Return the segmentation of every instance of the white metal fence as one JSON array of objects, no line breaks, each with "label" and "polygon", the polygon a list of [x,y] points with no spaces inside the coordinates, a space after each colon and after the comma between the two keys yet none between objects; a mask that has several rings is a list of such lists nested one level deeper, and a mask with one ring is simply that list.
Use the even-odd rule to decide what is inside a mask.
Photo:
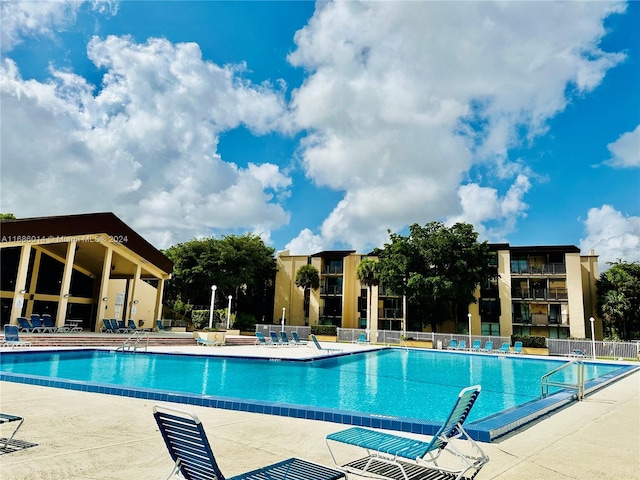
[{"label": "white metal fence", "polygon": [[[467,347],[472,347],[474,340],[479,340],[483,347],[487,341],[492,341],[495,349],[505,342],[510,343],[510,337],[505,337],[491,336],[456,334],[449,334],[426,332],[416,332],[407,331],[405,335],[408,340],[428,341],[432,342],[434,348],[446,348],[452,339],[458,342],[463,341],[467,342]],[[377,338],[370,338],[370,342],[393,345],[401,343],[402,332],[389,330],[377,330]],[[360,334],[367,332],[363,329],[353,329],[337,328],[338,341],[352,342],[357,340]]]},{"label": "white metal fence", "polygon": [[637,359],[640,354],[640,342],[591,341],[590,339],[547,339],[547,344],[550,355],[569,355],[575,350],[580,350],[588,357],[593,357],[595,348],[595,357],[600,358],[625,359]]}]

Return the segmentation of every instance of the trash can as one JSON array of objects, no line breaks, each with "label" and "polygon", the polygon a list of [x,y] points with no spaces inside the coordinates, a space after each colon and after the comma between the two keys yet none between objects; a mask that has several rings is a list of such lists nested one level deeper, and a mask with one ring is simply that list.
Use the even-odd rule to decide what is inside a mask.
[{"label": "trash can", "polygon": [[442,350],[442,340],[437,340],[437,344],[436,342],[437,348],[438,350]]}]

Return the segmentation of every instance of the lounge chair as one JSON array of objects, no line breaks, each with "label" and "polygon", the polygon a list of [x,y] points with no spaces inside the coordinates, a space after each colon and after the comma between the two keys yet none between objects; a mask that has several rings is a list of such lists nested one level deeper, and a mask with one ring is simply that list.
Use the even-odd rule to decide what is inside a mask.
[{"label": "lounge chair", "polygon": [[501,353],[507,354],[510,353],[510,344],[507,342],[503,342],[500,348],[496,350],[496,352]]},{"label": "lounge chair", "polygon": [[481,347],[481,340],[474,340],[471,349],[473,351],[480,351]]},{"label": "lounge chair", "polygon": [[158,319],[155,323],[156,326],[155,329],[158,332],[162,332],[166,331],[163,325],[163,324],[162,320]]},{"label": "lounge chair", "polygon": [[18,317],[17,319],[18,325],[18,329],[23,332],[33,332],[34,328],[30,323],[26,317]]},{"label": "lounge chair", "polygon": [[8,324],[4,326],[4,337],[2,347],[12,347],[10,348],[19,347],[31,347],[31,342],[25,341],[20,340],[19,335],[19,330],[17,326]]},{"label": "lounge chair", "polygon": [[[189,412],[164,406],[156,405],[153,409],[153,414],[174,464],[173,469],[167,478],[183,478],[187,480],[224,480],[225,476],[220,470],[203,427],[197,416]],[[342,472],[328,467],[296,458],[290,458],[280,462],[229,478],[226,480],[331,480],[346,479],[346,475]]]},{"label": "lounge chair", "polygon": [[295,346],[295,344],[288,339],[288,336],[286,332],[285,331],[281,331],[280,334],[280,341],[282,345],[291,346]]},{"label": "lounge chair", "polygon": [[56,333],[60,330],[59,329],[55,324],[53,321],[52,317],[48,314],[43,314],[42,317],[42,321],[44,325],[45,328],[52,333]]},{"label": "lounge chair", "polygon": [[466,350],[466,341],[462,340],[461,340],[458,344],[457,350]]},{"label": "lounge chair", "polygon": [[522,354],[523,352],[523,345],[522,341],[516,341],[514,344],[514,348],[513,353],[516,354]]},{"label": "lounge chair", "polygon": [[293,331],[292,333],[291,331],[292,339],[292,343],[296,345],[305,345],[309,342],[300,340],[299,336],[298,336],[297,332]]},{"label": "lounge chair", "polygon": [[571,353],[567,356],[574,357],[584,357],[585,355],[583,351],[579,349],[573,349]]},{"label": "lounge chair", "polygon": [[112,326],[110,320],[106,319],[103,319],[102,322],[103,323],[103,327],[101,328],[101,332],[104,333],[114,333],[112,329]]},{"label": "lounge chair", "polygon": [[287,346],[288,344],[283,343],[280,339],[278,335],[275,331],[270,331],[270,335],[271,343],[275,346]]},{"label": "lounge chair", "polygon": [[22,425],[24,421],[24,418],[19,416],[2,413],[0,413],[0,424],[2,424],[14,422],[18,422],[10,437],[0,439],[0,442],[2,442],[2,447],[1,445],[0,450],[5,450],[11,442],[18,430]]},{"label": "lounge chair", "polygon": [[258,344],[262,346],[276,346],[278,345],[274,345],[271,339],[266,339],[264,335],[260,332],[255,332],[257,339]]},{"label": "lounge chair", "polygon": [[314,334],[310,334],[313,342],[318,350],[324,352],[330,353],[331,352],[341,352],[344,350],[340,349],[330,348],[325,348],[321,346],[321,345]]},{"label": "lounge chair", "polygon": [[453,350],[457,349],[457,340],[453,339],[450,339],[449,344],[447,347],[447,349],[451,349]]},{"label": "lounge chair", "polygon": [[[489,459],[474,440],[466,432],[463,425],[481,390],[480,385],[465,388],[461,391],[448,417],[430,441],[424,441],[360,427],[355,427],[328,435],[326,442],[335,465],[347,472],[365,476],[379,475],[384,478],[397,479],[418,479],[435,478],[460,479],[471,470],[473,474],[464,478],[473,478]],[[336,456],[331,449],[331,441],[351,445],[366,450],[366,457],[341,465],[336,461]],[[454,442],[461,439],[466,439],[471,449],[465,448],[464,452],[473,450],[473,455],[467,454],[458,449]],[[444,459],[444,452],[452,458]],[[451,465],[453,460],[457,465]]]},{"label": "lounge chair", "polygon": [[196,340],[198,346],[219,346],[222,345],[218,342],[214,340],[209,340],[198,337]]},{"label": "lounge chair", "polygon": [[32,313],[30,322],[32,326],[32,331],[35,333],[46,333],[48,329],[44,326],[40,317],[41,316],[37,314],[33,314]]},{"label": "lounge chair", "polygon": [[133,331],[125,324],[124,320],[112,320],[112,324],[116,324],[118,328],[118,333],[132,333]]},{"label": "lounge chair", "polygon": [[360,334],[357,341],[358,344],[367,344],[370,342],[367,340],[367,336],[366,333],[360,333]]},{"label": "lounge chair", "polygon": [[485,341],[485,346],[480,351],[487,353],[492,353],[493,351],[493,341],[487,341],[486,343]]}]

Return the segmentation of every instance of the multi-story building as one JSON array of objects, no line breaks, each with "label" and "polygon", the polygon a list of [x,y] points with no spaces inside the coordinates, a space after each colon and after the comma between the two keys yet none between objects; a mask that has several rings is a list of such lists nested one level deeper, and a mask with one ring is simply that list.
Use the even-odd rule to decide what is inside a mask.
[{"label": "multi-story building", "polygon": [[[602,325],[596,314],[595,282],[598,276],[597,257],[593,252],[583,256],[576,246],[544,246],[516,247],[506,244],[491,244],[493,274],[486,283],[477,289],[477,303],[469,305],[468,311],[471,315],[471,334],[478,335],[509,336],[513,334],[545,336],[551,338],[585,338],[590,332],[589,317],[596,318],[596,337],[601,337]],[[331,324],[345,328],[366,328],[367,304],[371,304],[370,330],[403,330],[430,329],[421,325],[420,319],[410,318],[405,322],[406,303],[403,298],[392,294],[382,285],[372,287],[370,299],[367,287],[360,284],[356,274],[357,265],[366,255],[351,250],[319,252],[309,256],[291,255],[287,250],[277,254],[276,295],[274,305],[274,319],[280,319],[284,315],[288,324],[297,325]],[[307,264],[315,265],[320,274],[320,288],[309,292],[307,309],[303,290],[295,286],[295,277],[299,267]],[[468,333],[469,321],[444,322],[440,332]]]}]

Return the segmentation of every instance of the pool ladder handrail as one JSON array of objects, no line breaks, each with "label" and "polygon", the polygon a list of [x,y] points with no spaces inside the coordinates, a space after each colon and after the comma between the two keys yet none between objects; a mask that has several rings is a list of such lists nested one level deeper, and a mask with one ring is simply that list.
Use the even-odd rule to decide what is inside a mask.
[{"label": "pool ladder handrail", "polygon": [[144,351],[147,351],[149,340],[149,332],[145,331],[135,331],[122,343],[124,344],[115,350],[124,352],[129,351],[135,353],[138,349],[139,344],[142,340],[146,340],[146,343],[144,345]]},{"label": "pool ladder handrail", "polygon": [[[547,373],[541,377],[540,383],[541,387],[541,398],[547,397],[549,393],[549,387],[552,386],[563,388],[569,388],[577,390],[577,400],[579,401],[584,398],[585,380],[585,367],[583,359],[574,359]],[[577,365],[578,369],[578,376],[576,384],[553,381],[549,380],[550,376],[564,369],[572,366],[573,365]]]}]

